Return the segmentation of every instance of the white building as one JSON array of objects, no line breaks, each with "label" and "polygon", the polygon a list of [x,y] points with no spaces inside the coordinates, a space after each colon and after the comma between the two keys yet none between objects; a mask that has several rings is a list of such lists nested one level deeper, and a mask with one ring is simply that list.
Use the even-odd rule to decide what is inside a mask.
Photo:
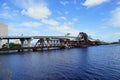
[{"label": "white building", "polygon": [[0,36],[8,36],[8,26],[4,23],[0,22]]},{"label": "white building", "polygon": [[[8,36],[8,25],[2,22],[0,22],[0,36]],[[2,45],[8,42],[6,41],[8,40],[2,40],[1,39],[0,44],[1,42],[0,49]]]}]

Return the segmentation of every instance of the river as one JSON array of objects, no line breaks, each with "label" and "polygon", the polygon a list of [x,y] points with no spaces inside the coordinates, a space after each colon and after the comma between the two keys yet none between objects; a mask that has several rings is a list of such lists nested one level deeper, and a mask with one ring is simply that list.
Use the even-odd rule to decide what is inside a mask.
[{"label": "river", "polygon": [[0,80],[120,80],[120,44],[116,44],[118,45],[108,45],[94,46],[86,48],[74,48],[70,49],[52,50],[47,51],[31,52],[27,52],[15,53],[4,54],[0,55]]}]

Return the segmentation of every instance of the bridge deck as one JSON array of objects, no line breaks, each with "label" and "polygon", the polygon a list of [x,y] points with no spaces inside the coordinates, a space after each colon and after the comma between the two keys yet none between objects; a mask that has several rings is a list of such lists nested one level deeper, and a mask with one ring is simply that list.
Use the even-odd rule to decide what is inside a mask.
[{"label": "bridge deck", "polygon": [[75,38],[77,37],[69,36],[0,36],[0,39],[24,39],[22,38],[29,39],[34,39],[47,38],[52,38],[55,39],[53,38],[58,39],[66,39],[71,38]]}]

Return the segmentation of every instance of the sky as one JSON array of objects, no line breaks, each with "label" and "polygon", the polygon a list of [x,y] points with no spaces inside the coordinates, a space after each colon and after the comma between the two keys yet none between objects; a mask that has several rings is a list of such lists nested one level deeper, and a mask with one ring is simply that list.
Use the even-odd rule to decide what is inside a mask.
[{"label": "sky", "polygon": [[46,35],[59,36],[61,35],[62,36],[66,34],[66,33],[70,33],[71,36],[77,36],[79,32],[84,32],[88,34],[91,37],[95,39],[99,39],[103,41],[107,41],[109,42],[114,41],[118,41],[119,38],[120,40],[120,0],[0,0],[0,22],[3,22],[7,24],[8,25],[9,35],[14,36],[19,36],[23,34],[23,35],[28,36],[34,35],[41,36]]}]

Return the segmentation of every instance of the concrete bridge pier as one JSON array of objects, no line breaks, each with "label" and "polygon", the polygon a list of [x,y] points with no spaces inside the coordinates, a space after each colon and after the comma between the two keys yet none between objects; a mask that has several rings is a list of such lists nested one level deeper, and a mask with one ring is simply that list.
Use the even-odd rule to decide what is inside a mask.
[{"label": "concrete bridge pier", "polygon": [[[33,39],[29,38],[27,39],[23,38],[21,40],[20,38],[21,46],[22,48],[20,49],[24,48],[25,47],[31,47],[30,43],[31,45],[31,40]],[[22,51],[24,50],[22,50],[17,50],[21,52]],[[28,49],[29,51],[31,50],[29,49]]]},{"label": "concrete bridge pier", "polygon": [[30,47],[31,47],[31,43],[32,39],[27,39],[27,46]]},{"label": "concrete bridge pier", "polygon": [[21,45],[21,47],[23,47],[24,41],[24,39],[20,39]]},{"label": "concrete bridge pier", "polygon": [[9,39],[7,39],[7,48],[9,48]]},{"label": "concrete bridge pier", "polygon": [[0,39],[0,48],[2,48],[2,39]]},{"label": "concrete bridge pier", "polygon": [[24,38],[20,39],[21,45],[21,47],[30,47],[31,41],[31,39],[27,39]]}]

